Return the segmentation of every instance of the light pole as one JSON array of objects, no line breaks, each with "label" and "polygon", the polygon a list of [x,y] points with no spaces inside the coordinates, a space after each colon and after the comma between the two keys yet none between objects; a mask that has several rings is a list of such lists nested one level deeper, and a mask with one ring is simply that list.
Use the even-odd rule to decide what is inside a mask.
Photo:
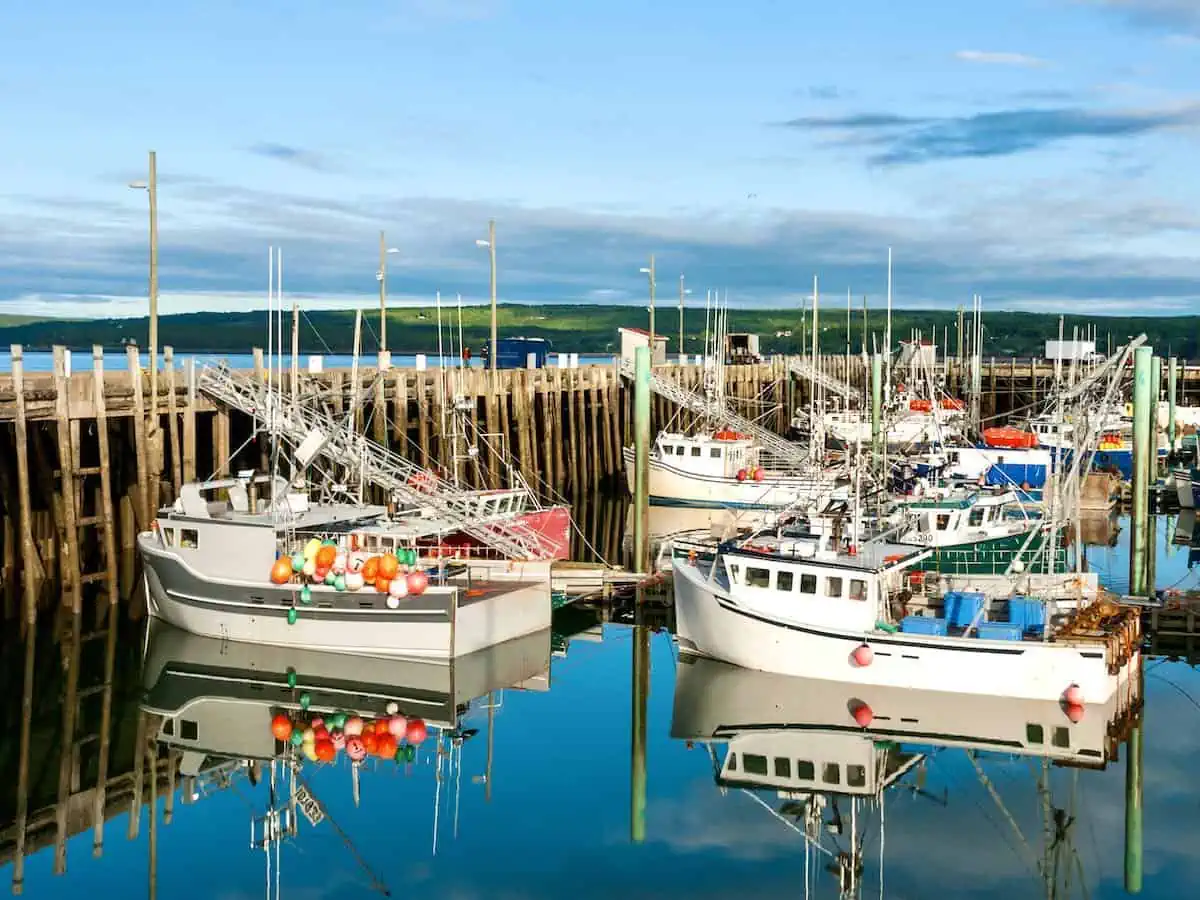
[{"label": "light pole", "polygon": [[157,350],[158,328],[157,314],[158,294],[157,249],[157,199],[156,154],[152,149],[148,155],[148,177],[146,181],[136,181],[129,184],[130,188],[147,191],[149,202],[149,329],[148,339],[149,351],[151,409],[152,435],[157,429]]},{"label": "light pole", "polygon": [[376,276],[380,286],[380,353],[387,352],[386,325],[386,304],[387,294],[386,290],[387,270],[387,255],[399,252],[397,248],[386,248],[385,232],[380,230],[380,247],[379,268]]},{"label": "light pole", "polygon": [[490,293],[491,315],[491,342],[489,352],[489,366],[494,372],[496,365],[498,336],[497,325],[496,255],[495,230],[495,219],[490,219],[489,224],[489,236],[487,240],[477,240],[475,245],[488,249],[490,264]]},{"label": "light pole", "polygon": [[685,276],[681,273],[679,279],[679,344],[678,351],[681,361],[685,360],[686,350],[684,342],[684,297],[692,293],[691,289],[685,289]]},{"label": "light pole", "polygon": [[649,260],[649,267],[642,267],[639,271],[648,276],[649,286],[649,346],[651,367],[655,360],[655,294],[656,288],[655,265],[655,256],[651,254]]}]

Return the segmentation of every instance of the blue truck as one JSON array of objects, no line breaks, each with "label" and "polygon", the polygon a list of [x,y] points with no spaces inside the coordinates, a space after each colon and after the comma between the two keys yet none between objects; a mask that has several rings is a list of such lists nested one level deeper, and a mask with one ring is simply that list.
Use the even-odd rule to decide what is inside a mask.
[{"label": "blue truck", "polygon": [[[496,359],[496,367],[500,369],[526,368],[529,354],[535,354],[535,367],[542,368],[546,366],[548,357],[553,348],[550,342],[544,338],[518,337],[508,337],[498,339],[498,351]],[[489,339],[482,352],[482,359],[485,367],[490,367],[491,343]]]}]

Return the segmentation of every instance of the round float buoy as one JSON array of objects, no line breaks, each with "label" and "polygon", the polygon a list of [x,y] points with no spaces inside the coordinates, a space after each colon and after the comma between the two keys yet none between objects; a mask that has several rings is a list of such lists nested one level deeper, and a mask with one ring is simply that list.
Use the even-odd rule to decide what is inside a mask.
[{"label": "round float buoy", "polygon": [[855,721],[861,728],[866,728],[873,722],[873,712],[869,706],[865,703],[860,703],[854,707],[852,714]]},{"label": "round float buoy", "polygon": [[1073,683],[1067,687],[1063,694],[1063,701],[1069,705],[1075,705],[1082,706],[1083,702],[1083,697],[1081,689],[1078,684]]},{"label": "round float buoy", "polygon": [[299,703],[302,710],[307,710],[311,703],[311,696],[307,693],[302,693],[299,698]]},{"label": "round float buoy", "polygon": [[297,622],[298,618],[298,613],[297,608],[293,607],[288,610],[287,615],[287,620],[289,625],[293,625]]},{"label": "round float buoy", "polygon": [[312,594],[311,587],[307,584],[302,586],[300,593],[300,599],[303,604],[312,604]]},{"label": "round float buoy", "polygon": [[426,590],[429,580],[427,574],[418,570],[407,575],[406,578],[408,593],[415,596],[419,596]]},{"label": "round float buoy", "polygon": [[763,482],[765,479],[765,471],[761,467],[755,468],[754,477],[755,482]]},{"label": "round float buoy", "polygon": [[270,576],[272,582],[276,584],[282,584],[286,583],[291,579],[293,572],[292,560],[288,557],[281,557],[274,562],[271,569]]},{"label": "round float buoy", "polygon": [[295,670],[290,667],[287,672],[287,683],[290,688],[295,688],[297,683],[297,674]]},{"label": "round float buoy", "polygon": [[297,730],[293,730],[289,738],[290,744],[294,747],[300,747],[304,742],[304,737],[303,733]]},{"label": "round float buoy", "polygon": [[361,761],[367,754],[366,748],[362,738],[355,736],[347,738],[345,744],[345,750],[348,757],[355,762]]},{"label": "round float buoy", "polygon": [[314,743],[315,754],[318,760],[322,762],[331,762],[336,758],[337,748],[330,739],[319,740]]},{"label": "round float buoy", "polygon": [[398,609],[400,605],[400,598],[396,595],[389,592],[385,601],[387,608],[394,610]]},{"label": "round float buoy", "polygon": [[423,720],[419,718],[415,718],[408,721],[406,731],[406,737],[408,744],[415,747],[424,741],[427,736],[427,728]]},{"label": "round float buoy", "polygon": [[364,731],[364,721],[358,716],[351,716],[346,719],[343,729],[344,733],[348,736],[354,736],[361,735]]},{"label": "round float buoy", "polygon": [[386,759],[394,758],[399,745],[397,739],[389,733],[385,733],[377,736],[377,740],[376,755],[381,758]]},{"label": "round float buoy", "polygon": [[868,666],[873,662],[874,656],[873,648],[864,643],[854,649],[851,655],[852,660],[855,665],[859,667],[864,667]]},{"label": "round float buoy", "polygon": [[271,727],[272,732],[276,739],[282,741],[288,741],[293,731],[293,727],[289,718],[284,713],[279,713],[272,718]]},{"label": "round float buoy", "polygon": [[1066,703],[1064,711],[1067,717],[1073,724],[1080,722],[1084,716],[1084,706],[1081,704]]},{"label": "round float buoy", "polygon": [[[408,722],[405,716],[394,713],[389,717],[388,724],[388,730],[398,741],[406,735]],[[395,706],[394,702],[388,706]]]},{"label": "round float buoy", "polygon": [[389,716],[394,716],[398,713],[399,709],[398,703],[395,701],[389,701],[386,705],[386,710]]},{"label": "round float buoy", "polygon": [[748,475],[747,470],[743,468],[738,470],[736,477],[739,482],[743,482],[747,479]]},{"label": "round float buoy", "polygon": [[348,571],[345,576],[345,589],[352,592],[357,591],[363,588],[365,583],[364,577],[361,571]]}]

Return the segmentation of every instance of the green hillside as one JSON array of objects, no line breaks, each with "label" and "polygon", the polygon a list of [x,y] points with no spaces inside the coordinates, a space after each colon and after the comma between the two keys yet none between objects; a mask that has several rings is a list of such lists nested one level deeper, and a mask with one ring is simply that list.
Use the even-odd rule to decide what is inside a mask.
[{"label": "green hillside", "polygon": [[[498,316],[500,335],[546,337],[558,351],[605,352],[618,348],[618,326],[647,327],[647,312],[640,307],[587,305],[501,306]],[[161,317],[158,342],[180,351],[244,353],[266,345],[266,313],[260,311],[243,313],[199,313]],[[47,319],[14,322],[0,318],[0,346],[18,342],[31,349],[47,349],[56,343],[83,350],[98,342],[112,349],[130,341],[146,346],[146,319],[61,320]],[[1200,358],[1200,317],[1095,317],[1067,316],[1064,335],[1070,337],[1073,326],[1095,325],[1101,352],[1143,331],[1158,351],[1186,358]],[[1045,340],[1058,337],[1058,315],[984,311],[987,356],[1041,356]],[[731,310],[729,330],[759,333],[763,352],[797,351],[801,348],[802,318],[796,310]],[[354,312],[347,310],[304,313],[300,329],[301,353],[343,353],[352,351]],[[431,308],[404,308],[388,312],[388,343],[394,352],[431,352],[437,349],[436,312]],[[946,333],[952,352],[956,345],[956,312],[947,310],[905,310],[893,313],[893,336],[898,341],[917,330],[941,343]],[[468,307],[463,310],[462,330],[466,344],[478,355],[490,332],[488,307]],[[822,311],[821,350],[836,354],[846,348],[845,308]],[[704,309],[686,310],[686,351],[699,353],[705,326]],[[677,352],[679,322],[677,308],[659,308],[655,329],[669,337],[668,352]],[[364,318],[362,352],[373,353],[378,347],[378,312],[370,311]],[[883,311],[871,311],[866,326],[868,349],[873,334],[881,341],[884,324]],[[861,350],[864,326],[860,309],[851,318],[852,350]],[[444,309],[444,340],[449,341],[450,322],[457,312]],[[290,342],[290,323],[285,321],[285,346]]]}]

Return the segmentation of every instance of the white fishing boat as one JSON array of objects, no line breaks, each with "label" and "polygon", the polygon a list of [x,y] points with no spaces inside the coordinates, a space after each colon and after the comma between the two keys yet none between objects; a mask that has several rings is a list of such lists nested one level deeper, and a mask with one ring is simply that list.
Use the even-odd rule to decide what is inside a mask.
[{"label": "white fishing boat", "polygon": [[[413,519],[400,519],[391,552],[355,546],[356,536],[389,534],[387,508],[356,503],[313,502],[284,479],[252,475],[184,486],[175,504],[161,511],[151,530],[138,535],[149,614],[201,636],[331,651],[411,658],[452,658],[549,627],[551,610],[549,560],[510,558],[504,577],[494,577],[495,561],[471,562],[441,558],[429,566],[411,542],[402,562],[394,550],[413,537]],[[502,538],[511,521],[499,512],[490,524]],[[474,525],[485,535],[490,522],[482,519]]]},{"label": "white fishing boat", "polygon": [[[817,466],[805,469],[775,467],[753,439],[743,434],[724,429],[708,434],[688,435],[666,432],[659,435],[649,454],[649,496],[651,504],[714,508],[749,509],[775,509],[805,503],[820,503],[833,497],[845,495],[845,480]],[[636,455],[633,447],[625,447],[624,460],[628,489],[634,493]]]},{"label": "white fishing boat", "polygon": [[1139,657],[1140,619],[1136,611],[1103,600],[1064,612],[1052,601],[1016,596],[998,600],[976,592],[955,592],[931,600],[919,614],[910,614],[904,603],[909,572],[933,553],[929,548],[875,541],[845,548],[824,537],[799,538],[759,535],[722,545],[712,563],[699,559],[673,568],[678,643],[681,653],[707,656],[752,669],[794,676],[972,694],[995,694],[1078,703],[1106,702],[1127,680]]}]

